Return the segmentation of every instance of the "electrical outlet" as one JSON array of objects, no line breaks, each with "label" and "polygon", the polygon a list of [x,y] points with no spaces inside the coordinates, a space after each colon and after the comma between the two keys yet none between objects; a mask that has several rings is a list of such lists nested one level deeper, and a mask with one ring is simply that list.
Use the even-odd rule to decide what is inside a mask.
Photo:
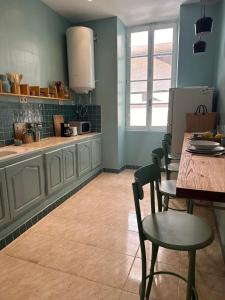
[{"label": "electrical outlet", "polygon": [[28,103],[27,97],[20,97],[20,103],[23,104]]}]

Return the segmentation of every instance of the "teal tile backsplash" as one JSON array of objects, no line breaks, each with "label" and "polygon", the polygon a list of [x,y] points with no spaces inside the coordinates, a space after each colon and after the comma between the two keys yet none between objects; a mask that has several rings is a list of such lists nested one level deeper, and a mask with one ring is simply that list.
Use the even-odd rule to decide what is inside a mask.
[{"label": "teal tile backsplash", "polygon": [[87,120],[91,122],[91,130],[94,132],[101,132],[101,107],[98,105],[87,105],[83,107],[79,105],[70,105],[48,104],[33,103],[23,104],[12,102],[0,102],[0,146],[3,146],[11,144],[14,142],[14,134],[13,123],[18,122],[28,122],[30,123],[41,122],[43,127],[41,131],[41,137],[44,138],[54,136],[53,121],[53,115],[58,114],[64,115],[64,121],[77,120]]}]

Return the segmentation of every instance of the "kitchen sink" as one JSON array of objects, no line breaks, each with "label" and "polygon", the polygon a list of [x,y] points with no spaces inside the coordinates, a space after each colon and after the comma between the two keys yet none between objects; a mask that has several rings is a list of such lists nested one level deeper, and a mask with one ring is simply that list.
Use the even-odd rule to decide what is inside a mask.
[{"label": "kitchen sink", "polygon": [[0,158],[10,155],[15,154],[18,152],[12,151],[0,151]]}]

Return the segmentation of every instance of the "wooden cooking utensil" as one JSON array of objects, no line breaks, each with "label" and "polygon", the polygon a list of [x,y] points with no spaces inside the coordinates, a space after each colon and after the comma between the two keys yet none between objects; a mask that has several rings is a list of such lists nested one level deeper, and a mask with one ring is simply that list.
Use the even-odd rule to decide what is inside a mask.
[{"label": "wooden cooking utensil", "polygon": [[64,123],[64,119],[63,115],[53,115],[54,127],[55,135],[56,137],[60,137],[61,135],[61,123]]}]

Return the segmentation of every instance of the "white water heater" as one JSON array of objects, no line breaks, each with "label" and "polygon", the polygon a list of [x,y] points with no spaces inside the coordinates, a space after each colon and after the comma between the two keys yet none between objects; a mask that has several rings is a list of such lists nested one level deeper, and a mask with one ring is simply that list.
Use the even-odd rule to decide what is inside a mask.
[{"label": "white water heater", "polygon": [[68,61],[69,81],[69,85],[72,90],[79,94],[86,94],[95,88],[95,81],[94,58],[94,45],[93,30],[89,28],[80,26],[75,26],[77,27],[72,27],[67,30],[67,51]]}]

